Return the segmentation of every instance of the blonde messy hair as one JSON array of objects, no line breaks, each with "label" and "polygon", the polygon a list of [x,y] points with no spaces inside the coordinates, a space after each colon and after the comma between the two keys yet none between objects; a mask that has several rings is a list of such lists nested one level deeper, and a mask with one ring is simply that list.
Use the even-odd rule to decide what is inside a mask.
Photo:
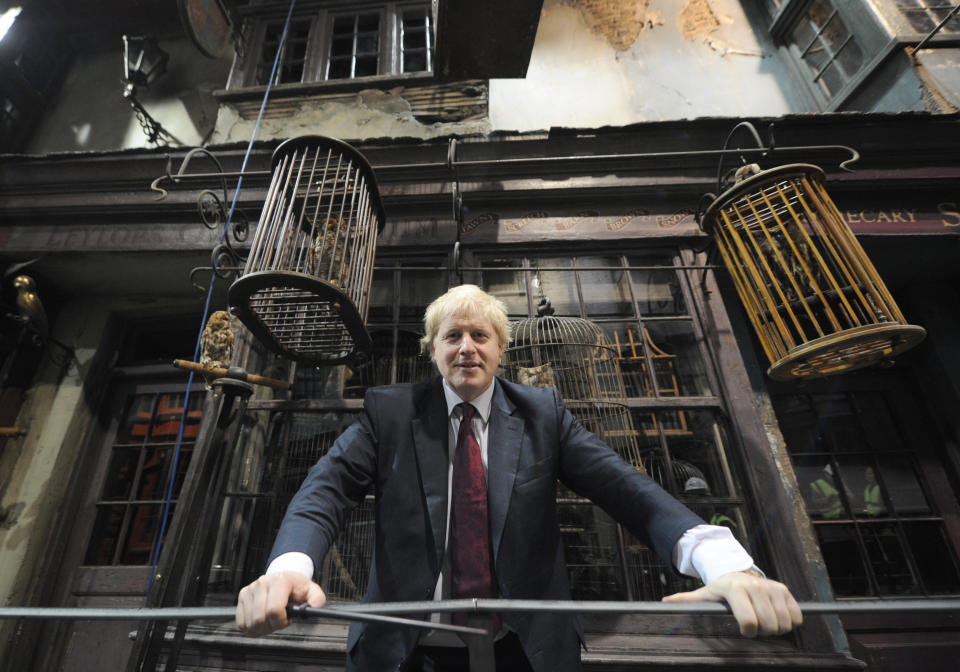
[{"label": "blonde messy hair", "polygon": [[473,316],[481,316],[490,321],[501,343],[505,345],[510,341],[510,327],[505,304],[499,299],[489,294],[476,285],[464,284],[452,288],[432,302],[426,310],[424,317],[425,335],[420,339],[422,353],[429,354],[433,342],[442,323],[450,317]]}]

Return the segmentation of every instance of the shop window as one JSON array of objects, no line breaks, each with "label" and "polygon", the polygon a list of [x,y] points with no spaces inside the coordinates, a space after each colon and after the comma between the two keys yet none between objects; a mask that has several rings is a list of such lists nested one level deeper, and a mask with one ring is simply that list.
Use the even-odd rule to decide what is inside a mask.
[{"label": "shop window", "polygon": [[[204,393],[198,389],[190,394],[189,407],[184,415],[185,390],[182,384],[167,386],[168,390],[134,391],[121,397],[121,413],[112,439],[105,478],[100,497],[96,504],[96,516],[84,563],[88,565],[149,565],[158,537],[168,492],[172,492],[171,514],[188,468],[199,426]],[[184,417],[186,421],[178,451],[178,439]]]},{"label": "shop window", "polygon": [[[632,464],[643,468],[664,487],[710,521],[730,527],[747,546],[754,540],[736,472],[727,458],[730,448],[722,400],[712,392],[718,388],[707,362],[711,359],[692,300],[691,271],[684,270],[680,251],[669,250],[641,255],[475,255],[469,265],[480,270],[462,280],[476,282],[505,302],[511,319],[532,318],[540,299],[548,295],[558,313],[591,319],[613,340],[619,338],[619,357],[622,365],[636,364],[628,376],[627,398],[616,400],[629,421],[607,433],[607,442]],[[332,445],[337,436],[356,416],[365,389],[372,385],[426,380],[437,373],[429,358],[418,354],[423,314],[428,304],[444,289],[459,282],[439,258],[407,257],[401,260],[377,259],[367,324],[374,345],[369,359],[348,363],[343,373],[343,400],[331,398],[331,386],[317,387],[317,394],[306,395],[318,410],[275,413],[263,454],[244,462],[263,464],[263,474],[228,492],[226,505],[245,512],[233,519],[250,522],[226,532],[249,535],[241,541],[222,542],[222,566],[236,566],[238,548],[246,563],[214,599],[234,599],[236,590],[259,573],[286,505],[309,469]],[[592,503],[561,487],[556,501],[574,598],[654,600],[674,591],[694,587]],[[318,571],[329,598],[355,602],[364,594],[373,548],[372,494],[348,517],[338,540]],[[297,381],[333,375],[332,369],[298,368]]]},{"label": "shop window", "polygon": [[[352,3],[349,11],[326,9],[294,16],[291,21],[286,41],[281,52],[274,84],[342,80],[413,73],[431,73],[433,68],[434,38],[432,13],[428,3],[367,3]],[[285,21],[285,14],[268,5],[257,9],[264,14],[249,19],[247,31],[251,44],[247,50],[248,60],[239,63],[231,79],[231,87],[265,85],[273,68]]]},{"label": "shop window", "polygon": [[[708,370],[709,356],[696,315],[691,310],[689,278],[682,268],[680,255],[667,251],[640,256],[596,255],[481,257],[481,284],[505,303],[512,318],[532,317],[539,301],[548,297],[556,315],[586,318],[601,327],[618,358],[631,420],[623,426],[632,434],[632,441],[618,441],[614,431],[605,439],[625,460],[645,469],[658,482],[708,520],[727,525],[745,542],[749,537],[738,487],[726,457],[725,429],[719,419],[720,400],[712,395],[716,386]],[[616,524],[601,509],[561,487],[557,505],[574,599],[657,599],[671,592],[693,587],[693,582],[678,576],[637,539]],[[712,408],[694,407],[691,400],[700,400],[712,398]],[[659,401],[677,398],[677,409],[663,409]]]},{"label": "shop window", "polygon": [[881,379],[872,389],[856,384],[834,385],[834,390],[775,394],[773,400],[811,521],[814,527],[835,595],[842,597],[928,596],[960,593],[960,566],[957,559],[957,540],[950,538],[945,522],[957,505],[950,492],[932,485],[931,479],[941,478],[944,469],[925,434],[922,415],[904,393]]}]

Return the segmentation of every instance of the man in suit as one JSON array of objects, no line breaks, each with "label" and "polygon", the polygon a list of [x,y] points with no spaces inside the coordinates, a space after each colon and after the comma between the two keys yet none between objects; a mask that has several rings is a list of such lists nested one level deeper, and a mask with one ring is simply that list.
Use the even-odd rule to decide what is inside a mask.
[{"label": "man in suit", "polygon": [[[366,393],[362,417],[342,434],[326,456],[312,468],[283,519],[266,573],[239,594],[236,623],[248,635],[261,635],[286,626],[289,602],[323,606],[326,596],[312,578],[350,511],[371,488],[376,496],[376,541],[366,601],[380,602],[466,596],[523,599],[569,599],[570,595],[555,502],[558,480],[594,501],[683,573],[705,581],[701,589],[664,598],[671,601],[727,601],[746,636],[785,633],[803,620],[796,602],[785,585],[764,578],[726,528],[709,526],[586,430],[569,414],[555,389],[516,385],[494,376],[510,334],[504,304],[471,284],[450,289],[427,308],[424,341],[441,375],[424,383],[373,388]],[[505,614],[496,644],[497,669],[551,672],[579,669],[582,632],[579,617],[567,614]],[[412,628],[354,623],[347,641],[347,670],[465,670],[467,650]],[[463,483],[457,453],[464,459],[473,450],[486,501],[481,501],[484,531],[480,557],[461,550],[468,533],[460,530]],[[482,574],[463,593],[463,575],[472,571]]]}]

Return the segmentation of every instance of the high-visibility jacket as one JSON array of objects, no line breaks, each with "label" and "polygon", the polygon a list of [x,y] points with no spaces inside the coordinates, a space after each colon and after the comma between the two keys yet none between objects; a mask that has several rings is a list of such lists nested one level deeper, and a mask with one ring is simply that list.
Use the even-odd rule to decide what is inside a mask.
[{"label": "high-visibility jacket", "polygon": [[734,520],[725,514],[717,512],[709,520],[711,525],[723,526],[727,527],[733,531],[736,531],[738,526]]},{"label": "high-visibility jacket", "polygon": [[821,477],[810,484],[810,488],[814,495],[814,505],[816,509],[813,513],[820,513],[825,519],[836,519],[840,517],[843,511],[842,503],[840,499],[838,490],[826,479]]},{"label": "high-visibility jacket", "polygon": [[881,499],[880,491],[878,483],[865,486],[864,495],[864,503],[866,515],[877,516],[885,513],[885,508]]}]

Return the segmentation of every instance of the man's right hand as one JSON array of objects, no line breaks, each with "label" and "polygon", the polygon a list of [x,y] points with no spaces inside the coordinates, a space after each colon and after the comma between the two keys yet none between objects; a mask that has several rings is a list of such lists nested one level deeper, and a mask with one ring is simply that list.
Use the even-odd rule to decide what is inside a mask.
[{"label": "man's right hand", "polygon": [[310,607],[322,607],[326,601],[326,596],[320,586],[301,574],[294,572],[280,572],[262,576],[241,590],[238,596],[236,615],[236,624],[245,635],[253,637],[265,635],[288,626],[287,605],[307,603]]}]

